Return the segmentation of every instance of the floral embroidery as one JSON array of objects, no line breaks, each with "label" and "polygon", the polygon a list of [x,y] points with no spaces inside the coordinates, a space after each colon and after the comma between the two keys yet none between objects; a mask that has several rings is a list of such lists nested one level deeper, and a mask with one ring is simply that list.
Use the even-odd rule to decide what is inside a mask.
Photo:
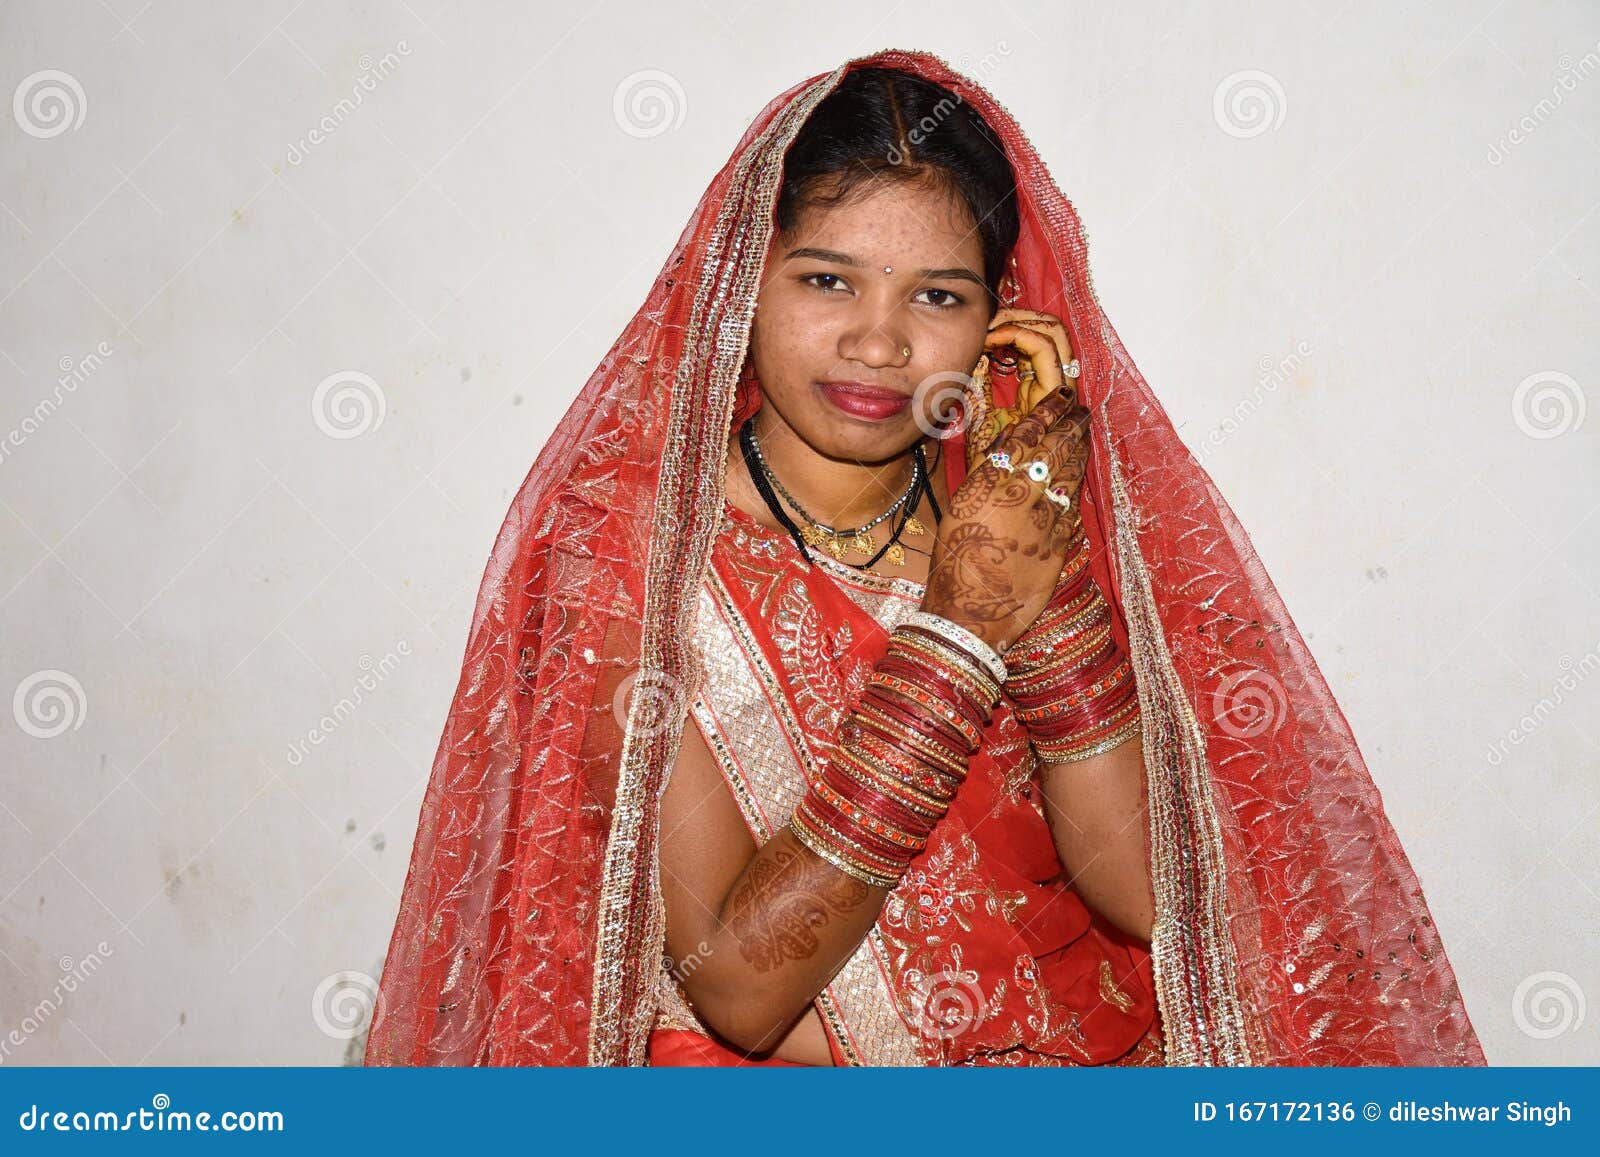
[{"label": "floral embroidery", "polygon": [[776,594],[774,613],[774,640],[798,716],[802,719],[819,760],[831,754],[836,745],[833,739],[851,705],[864,689],[871,669],[864,659],[851,655],[852,636],[848,622],[835,631],[829,630],[813,601],[805,580],[795,577],[783,582]]},{"label": "floral embroidery", "polygon": [[1027,901],[1021,892],[1001,892],[979,868],[980,850],[968,834],[961,831],[946,838],[936,834],[928,852],[914,862],[912,868],[887,898],[879,922],[915,937],[935,934],[952,921],[963,931],[972,931],[970,916],[979,912],[1009,921]]}]

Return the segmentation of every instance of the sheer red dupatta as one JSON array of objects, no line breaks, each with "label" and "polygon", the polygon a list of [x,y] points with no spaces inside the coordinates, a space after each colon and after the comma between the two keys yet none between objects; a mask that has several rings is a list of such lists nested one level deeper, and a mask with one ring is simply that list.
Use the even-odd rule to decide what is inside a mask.
[{"label": "sheer red dupatta", "polygon": [[[1151,960],[1171,1064],[1475,1064],[1483,1059],[1415,877],[1388,821],[1347,724],[1244,532],[1138,372],[1095,299],[1077,216],[1012,118],[983,90],[930,55],[888,50],[797,85],[764,108],[712,182],[645,302],[557,426],[511,505],[481,584],[462,671],[428,786],[367,1048],[367,1064],[643,1064],[654,1013],[664,925],[657,872],[657,805],[698,677],[692,644],[698,592],[721,516],[724,459],[785,149],[810,111],[852,67],[897,67],[949,87],[993,125],[1016,172],[1023,227],[1013,271],[1023,305],[1063,316],[1084,369],[1079,388],[1094,418],[1094,448],[1083,500],[1096,570],[1139,678],[1157,920]],[[959,482],[960,443],[945,457]]]}]

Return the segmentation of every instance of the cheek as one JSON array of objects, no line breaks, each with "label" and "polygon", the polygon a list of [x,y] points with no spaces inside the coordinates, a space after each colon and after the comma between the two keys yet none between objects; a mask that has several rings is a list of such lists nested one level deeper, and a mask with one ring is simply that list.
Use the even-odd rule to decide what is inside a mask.
[{"label": "cheek", "polygon": [[765,359],[776,364],[769,367],[769,372],[780,370],[807,372],[810,364],[834,349],[837,343],[828,320],[812,311],[779,308],[761,312],[758,334],[758,346]]},{"label": "cheek", "polygon": [[976,325],[947,323],[940,325],[929,325],[913,336],[914,360],[917,366],[927,368],[930,373],[936,370],[969,370],[976,364],[984,349],[984,337],[988,328],[982,324]]}]

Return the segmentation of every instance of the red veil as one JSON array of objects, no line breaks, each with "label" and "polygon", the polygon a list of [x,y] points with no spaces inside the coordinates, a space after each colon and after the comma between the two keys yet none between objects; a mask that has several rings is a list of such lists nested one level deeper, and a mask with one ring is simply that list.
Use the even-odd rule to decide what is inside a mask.
[{"label": "red veil", "polygon": [[[559,423],[511,505],[480,587],[463,668],[426,794],[368,1043],[367,1064],[642,1064],[656,1011],[665,923],[658,876],[658,803],[699,674],[693,638],[698,595],[722,515],[725,449],[736,411],[748,407],[739,385],[786,149],[807,116],[852,68],[898,67],[954,90],[995,128],[1016,174],[1022,228],[1012,269],[1020,305],[1062,316],[1083,368],[1079,389],[1093,417],[1093,447],[1083,504],[1097,572],[1137,675],[1148,786],[1150,868],[1157,907],[1151,960],[1170,1064],[1483,1064],[1483,1057],[1429,911],[1344,717],[1243,530],[1132,362],[1095,297],[1079,218],[1014,120],[985,90],[927,53],[882,51],[796,85],[763,109],[708,189],[645,302]],[[959,441],[944,456],[960,481]]]}]

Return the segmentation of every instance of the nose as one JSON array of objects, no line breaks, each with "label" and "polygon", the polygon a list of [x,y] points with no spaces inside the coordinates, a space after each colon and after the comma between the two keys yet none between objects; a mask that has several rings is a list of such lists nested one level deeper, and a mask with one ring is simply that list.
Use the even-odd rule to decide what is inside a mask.
[{"label": "nose", "polygon": [[900,334],[894,314],[880,315],[846,331],[840,338],[838,353],[841,358],[855,361],[874,369],[897,368],[907,363],[904,350],[910,343]]}]

